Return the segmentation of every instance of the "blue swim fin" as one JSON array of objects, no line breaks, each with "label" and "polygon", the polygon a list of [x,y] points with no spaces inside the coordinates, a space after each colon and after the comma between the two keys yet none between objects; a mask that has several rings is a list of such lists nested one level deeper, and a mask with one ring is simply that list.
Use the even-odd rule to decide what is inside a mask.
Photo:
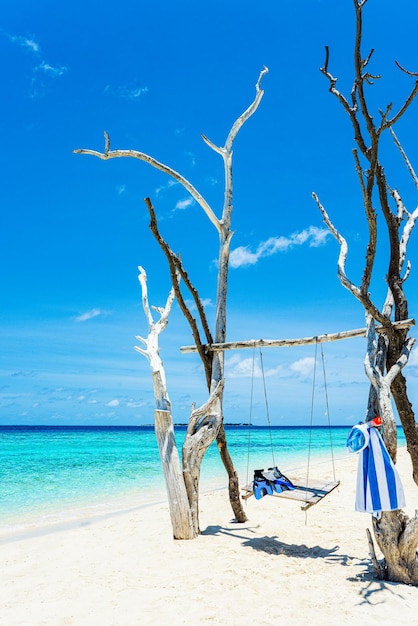
[{"label": "blue swim fin", "polygon": [[263,475],[261,470],[255,470],[254,474],[253,487],[253,492],[256,499],[258,500],[267,495],[273,495],[273,487],[271,481],[267,480]]}]

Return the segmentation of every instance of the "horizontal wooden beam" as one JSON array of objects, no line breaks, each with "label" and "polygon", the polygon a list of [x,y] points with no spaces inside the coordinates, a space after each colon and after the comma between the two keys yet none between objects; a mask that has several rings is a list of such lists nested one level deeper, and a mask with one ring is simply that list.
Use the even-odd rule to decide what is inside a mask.
[{"label": "horizontal wooden beam", "polygon": [[[332,334],[326,334],[312,337],[289,339],[258,339],[221,343],[207,344],[203,347],[209,351],[222,351],[236,349],[242,349],[258,347],[287,347],[299,345],[305,345],[328,342],[358,337],[366,335],[366,328],[360,328]],[[397,322],[392,322],[392,326],[398,329],[407,329],[416,324],[414,318]],[[183,353],[192,353],[197,351],[196,346],[184,346],[179,349]],[[382,332],[385,330],[383,326],[376,326],[376,332]]]}]

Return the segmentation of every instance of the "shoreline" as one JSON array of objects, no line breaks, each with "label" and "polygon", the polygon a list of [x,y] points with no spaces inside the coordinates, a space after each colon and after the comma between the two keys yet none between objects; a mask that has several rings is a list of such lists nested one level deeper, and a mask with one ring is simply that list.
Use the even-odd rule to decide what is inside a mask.
[{"label": "shoreline", "polygon": [[[344,625],[367,622],[371,624],[398,623],[399,616],[413,624],[418,604],[418,588],[372,579],[365,528],[371,526],[371,516],[354,511],[357,456],[351,455],[338,462],[339,488],[305,513],[297,503],[267,496],[258,501],[251,497],[246,504],[247,522],[241,525],[231,521],[232,514],[226,489],[203,492],[200,498],[201,535],[195,540],[177,541],[173,539],[167,502],[163,502],[84,520],[70,525],[52,528],[49,533],[36,532],[0,545],[0,563],[3,573],[0,597],[2,620],[8,626],[97,626],[142,626],[169,623],[174,626],[199,623],[232,626],[243,624],[299,626],[303,624]],[[409,515],[417,508],[416,486],[412,483],[409,458],[404,448],[399,450],[398,467],[406,493]]]},{"label": "shoreline", "polygon": [[[84,524],[90,524],[97,520],[103,520],[147,508],[168,505],[168,501],[165,483],[163,482],[158,488],[140,489],[136,487],[118,494],[98,496],[93,503],[87,499],[76,500],[63,503],[57,501],[49,503],[44,503],[39,506],[0,517],[0,545],[35,536],[46,535],[50,532],[64,531],[68,528],[76,528]],[[221,462],[218,471],[211,475],[201,477],[200,486],[200,498],[213,492],[225,491],[225,498],[229,506],[227,491],[228,482],[227,476]],[[326,478],[332,479],[332,461],[327,452],[311,460],[311,472],[318,468]],[[293,465],[286,466],[286,472],[298,477],[303,481],[306,477],[306,459],[296,459]],[[247,480],[246,471],[242,464],[236,468],[240,479],[240,487],[252,480],[253,467]],[[349,453],[345,452],[333,457],[335,466],[347,459]]]}]

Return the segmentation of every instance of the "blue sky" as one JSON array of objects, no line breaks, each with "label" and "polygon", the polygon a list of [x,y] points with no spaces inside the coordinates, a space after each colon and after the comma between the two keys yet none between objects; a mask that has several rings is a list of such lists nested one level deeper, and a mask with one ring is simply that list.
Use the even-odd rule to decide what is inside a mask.
[{"label": "blue sky", "polygon": [[[219,217],[223,201],[223,168],[221,160],[201,139],[201,133],[222,146],[233,122],[253,100],[258,74],[265,64],[270,72],[263,78],[264,97],[257,112],[240,131],[234,146],[233,266],[230,273],[228,339],[289,338],[336,332],[365,325],[362,308],[336,279],[337,243],[326,234],[311,193],[315,191],[349,244],[348,274],[355,282],[360,280],[366,244],[364,217],[351,155],[353,144],[350,124],[319,70],[324,60],[324,45],[330,46],[330,71],[339,78],[338,87],[348,94],[351,88],[354,12],[351,0],[251,1],[176,2],[134,0],[66,2],[3,0],[0,45],[2,59],[0,200],[1,204],[0,424],[140,424],[152,422],[153,396],[149,364],[134,350],[135,336],[147,333],[136,266],[146,268],[151,304],[163,305],[170,287],[166,263],[149,230],[144,197],[151,197],[160,220],[160,229],[174,250],[181,252],[184,263],[213,320],[216,283],[217,234],[207,218],[180,186],[144,163],[124,158],[107,162],[73,153],[73,148],[103,149],[103,130],[109,132],[113,148],[140,149],[182,173],[203,194]],[[375,48],[371,69],[384,77],[369,91],[374,114],[391,100],[398,108],[411,89],[413,81],[394,66],[395,57],[410,70],[418,70],[416,43],[417,0],[369,0],[365,10],[364,51]],[[308,424],[310,417],[314,347],[265,350],[263,354],[271,420],[278,424]],[[363,367],[365,340],[357,339],[324,345],[331,422],[350,425],[363,417],[368,389]],[[176,422],[187,422],[191,404],[206,400],[204,377],[197,356],[180,354],[179,347],[192,343],[190,331],[176,306],[160,342]],[[252,351],[226,354],[225,421],[249,421]],[[416,208],[417,194],[399,156],[388,141],[383,150],[389,182],[398,188],[409,210]],[[395,129],[411,161],[418,167],[418,101]],[[411,316],[418,316],[416,232],[408,250],[413,269],[406,287]],[[255,363],[253,423],[267,423],[259,365]],[[313,423],[325,423],[322,375],[318,370]],[[385,256],[383,252],[372,292],[378,306],[384,301]],[[414,354],[406,369],[412,402],[417,403],[418,360]]]}]

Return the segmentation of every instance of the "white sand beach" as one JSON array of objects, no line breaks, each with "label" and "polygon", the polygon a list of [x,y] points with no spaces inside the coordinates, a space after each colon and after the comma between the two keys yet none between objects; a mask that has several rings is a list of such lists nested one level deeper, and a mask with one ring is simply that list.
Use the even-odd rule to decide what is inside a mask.
[{"label": "white sand beach", "polygon": [[[260,501],[250,498],[246,505],[249,521],[243,524],[233,523],[226,489],[201,494],[201,536],[193,541],[173,541],[167,505],[161,504],[142,508],[132,503],[131,510],[45,527],[34,527],[22,534],[1,538],[0,623],[4,626],[52,626],[77,625],[124,626],[172,624],[272,625],[355,624],[417,623],[418,605],[418,588],[372,580],[365,528],[370,526],[370,515],[354,512],[355,481],[357,457],[351,456],[337,462],[337,476],[342,485],[305,514],[297,503],[267,496]],[[403,448],[399,452],[398,466],[405,489],[409,514],[418,508],[418,490],[412,482],[408,454]],[[322,463],[310,471],[323,475],[330,470]]]}]

